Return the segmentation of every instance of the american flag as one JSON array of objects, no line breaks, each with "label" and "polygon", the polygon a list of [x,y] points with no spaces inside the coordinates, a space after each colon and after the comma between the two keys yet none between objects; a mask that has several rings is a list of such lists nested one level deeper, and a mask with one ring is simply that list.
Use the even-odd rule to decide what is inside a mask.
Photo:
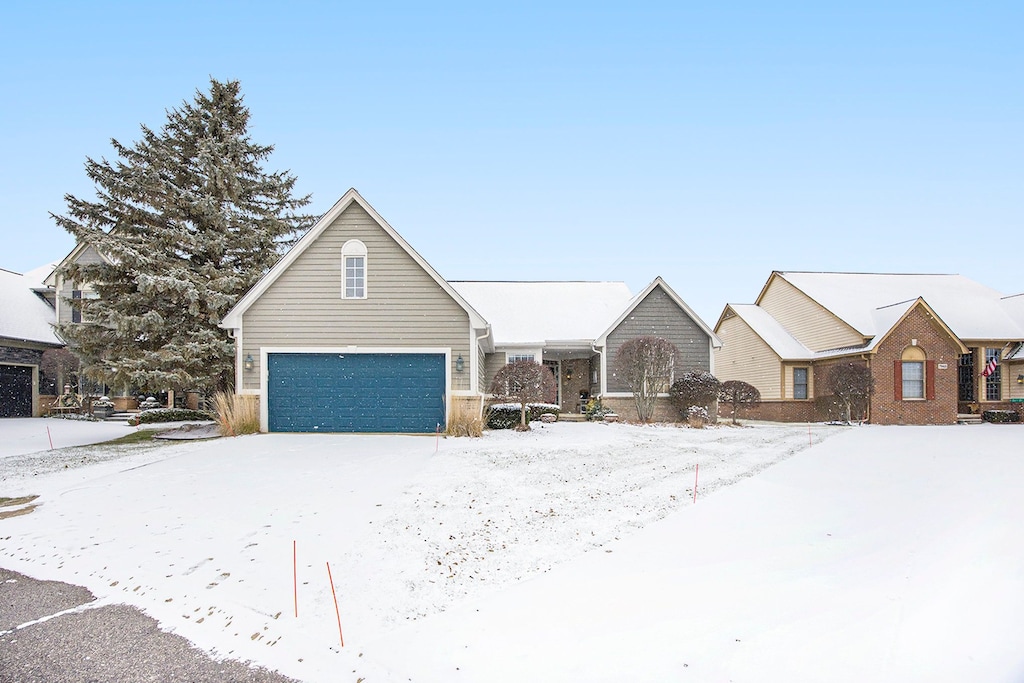
[{"label": "american flag", "polygon": [[984,368],[982,372],[982,376],[986,378],[990,377],[997,369],[997,358],[993,356],[989,359]]}]

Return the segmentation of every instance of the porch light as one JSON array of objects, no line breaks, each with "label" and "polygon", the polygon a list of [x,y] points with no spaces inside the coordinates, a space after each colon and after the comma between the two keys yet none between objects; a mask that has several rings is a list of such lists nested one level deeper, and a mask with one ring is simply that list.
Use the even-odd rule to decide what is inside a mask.
[{"label": "porch light", "polygon": [[455,367],[456,371],[460,373],[464,371],[464,362],[463,358],[460,353],[455,362]]},{"label": "porch light", "polygon": [[1024,384],[1024,374],[1019,374],[1016,380],[1018,384]]},{"label": "porch light", "polygon": [[251,354],[247,354],[247,355],[244,361],[244,367],[245,371],[251,371],[254,366],[254,360]]},{"label": "porch light", "polygon": [[567,381],[571,381],[573,376],[573,373],[571,368],[570,368],[566,370],[565,375]]}]

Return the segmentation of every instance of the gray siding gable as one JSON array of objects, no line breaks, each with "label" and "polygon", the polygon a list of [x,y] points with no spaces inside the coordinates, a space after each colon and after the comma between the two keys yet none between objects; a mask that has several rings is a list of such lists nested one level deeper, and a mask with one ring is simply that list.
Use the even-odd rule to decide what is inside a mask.
[{"label": "gray siding gable", "polygon": [[711,370],[711,358],[712,336],[706,331],[707,326],[683,309],[663,287],[655,286],[632,309],[606,336],[605,350],[608,368],[607,391],[612,392],[629,392],[628,386],[618,380],[614,369],[615,357],[622,344],[631,339],[643,336],[658,336],[669,340],[678,348],[679,354],[676,365],[676,372]]}]

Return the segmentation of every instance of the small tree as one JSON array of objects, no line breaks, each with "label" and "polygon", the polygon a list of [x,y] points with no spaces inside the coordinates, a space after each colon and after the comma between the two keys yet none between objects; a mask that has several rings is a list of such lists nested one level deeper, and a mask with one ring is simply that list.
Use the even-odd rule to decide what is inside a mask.
[{"label": "small tree", "polygon": [[624,343],[616,353],[615,368],[633,394],[639,421],[643,423],[649,422],[653,416],[657,397],[668,390],[675,359],[678,352],[674,344],[664,338],[652,336],[645,336],[632,339]]},{"label": "small tree", "polygon": [[527,419],[527,407],[530,402],[552,402],[558,391],[552,372],[536,362],[528,360],[516,360],[506,365],[497,372],[491,384],[489,391],[501,400],[520,404],[520,424],[517,430],[525,431],[530,429]]},{"label": "small tree", "polygon": [[866,411],[868,400],[874,389],[874,380],[868,367],[864,364],[850,362],[832,366],[826,374],[824,384],[825,390],[838,398],[843,407],[843,418],[845,422],[850,422],[853,409],[857,407],[859,415],[864,415]]},{"label": "small tree", "polygon": [[712,374],[706,371],[694,371],[684,373],[672,383],[669,392],[672,403],[685,419],[690,415],[689,409],[694,406],[704,408],[710,416],[712,412],[712,405],[718,397],[721,384]]},{"label": "small tree", "polygon": [[39,368],[41,373],[46,378],[44,383],[48,386],[52,385],[52,391],[57,395],[61,394],[63,385],[68,384],[77,385],[77,374],[80,366],[79,359],[72,352],[65,348],[57,348],[45,351],[42,356]]},{"label": "small tree", "polygon": [[758,389],[749,383],[737,380],[729,380],[721,384],[719,395],[719,402],[731,405],[732,424],[738,424],[738,415],[741,408],[751,408],[759,404],[761,397]]}]

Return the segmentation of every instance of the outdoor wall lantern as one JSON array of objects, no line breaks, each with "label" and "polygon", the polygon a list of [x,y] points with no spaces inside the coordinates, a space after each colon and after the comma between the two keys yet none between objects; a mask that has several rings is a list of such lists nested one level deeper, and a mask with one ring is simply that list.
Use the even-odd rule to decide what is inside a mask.
[{"label": "outdoor wall lantern", "polygon": [[251,371],[254,366],[254,362],[253,358],[251,354],[247,354],[247,355],[244,361],[244,369],[247,371]]},{"label": "outdoor wall lantern", "polygon": [[455,368],[457,372],[463,372],[464,368],[464,362],[463,358],[460,354],[455,361]]},{"label": "outdoor wall lantern", "polygon": [[1024,384],[1024,374],[1019,374],[1016,380],[1018,384]]},{"label": "outdoor wall lantern", "polygon": [[573,376],[573,373],[571,368],[570,368],[566,370],[565,375],[567,381],[571,381]]}]

